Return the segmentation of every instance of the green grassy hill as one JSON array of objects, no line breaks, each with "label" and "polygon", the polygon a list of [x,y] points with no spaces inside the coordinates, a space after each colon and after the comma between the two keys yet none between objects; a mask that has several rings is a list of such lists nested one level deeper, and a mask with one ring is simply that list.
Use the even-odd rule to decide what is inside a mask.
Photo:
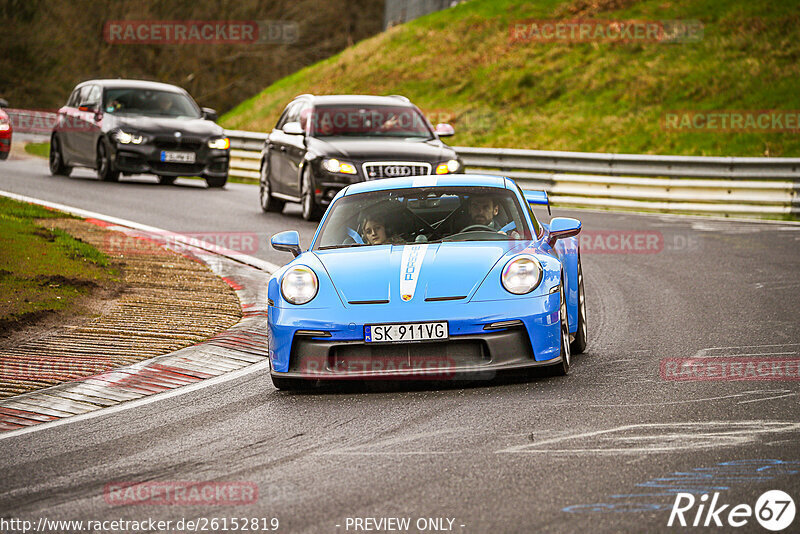
[{"label": "green grassy hill", "polygon": [[[397,27],[356,44],[337,55],[285,77],[227,113],[220,121],[228,128],[269,132],[286,103],[299,93],[405,94],[435,120],[448,119],[456,128],[454,145],[659,154],[768,156],[800,156],[800,133],[743,133],[666,131],[661,123],[665,113],[680,110],[800,110],[800,2],[793,0],[536,0],[474,0]],[[700,20],[704,26],[703,39],[694,43],[618,42],[563,43],[513,42],[510,37],[511,24],[530,19],[573,19],[578,18],[608,20]]]}]

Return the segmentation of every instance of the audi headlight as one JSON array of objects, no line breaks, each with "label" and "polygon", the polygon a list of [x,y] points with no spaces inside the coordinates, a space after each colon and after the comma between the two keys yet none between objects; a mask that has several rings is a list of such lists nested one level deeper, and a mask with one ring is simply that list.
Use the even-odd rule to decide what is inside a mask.
[{"label": "audi headlight", "polygon": [[354,165],[347,162],[343,162],[333,158],[323,160],[322,167],[327,171],[333,173],[356,174],[356,169]]},{"label": "audi headlight", "polygon": [[436,174],[439,175],[451,173],[454,173],[460,169],[460,163],[456,160],[452,159],[452,160],[438,164],[436,168]]},{"label": "audi headlight", "polygon": [[140,144],[144,141],[144,137],[142,135],[121,130],[118,130],[114,135],[115,139],[122,144]]},{"label": "audi headlight", "polygon": [[230,142],[229,138],[225,137],[221,137],[219,138],[213,138],[208,141],[208,147],[212,149],[218,149],[225,150],[230,148]]},{"label": "audi headlight", "polygon": [[543,273],[541,265],[533,256],[523,255],[510,260],[503,269],[501,277],[501,281],[504,288],[511,293],[520,295],[528,293],[532,291],[538,286],[541,281]]},{"label": "audi headlight", "polygon": [[284,299],[293,304],[300,305],[310,302],[316,295],[318,290],[318,279],[316,275],[310,268],[303,266],[297,266],[287,271],[284,275],[281,284],[281,291]]}]

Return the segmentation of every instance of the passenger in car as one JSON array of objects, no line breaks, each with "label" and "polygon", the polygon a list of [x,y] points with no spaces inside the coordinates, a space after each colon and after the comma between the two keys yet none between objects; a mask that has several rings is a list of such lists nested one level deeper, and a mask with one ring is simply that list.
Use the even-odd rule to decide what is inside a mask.
[{"label": "passenger in car", "polygon": [[385,218],[378,215],[369,215],[364,221],[362,225],[362,233],[365,243],[372,245],[391,244],[404,244],[404,240],[399,236],[391,233],[387,226]]}]

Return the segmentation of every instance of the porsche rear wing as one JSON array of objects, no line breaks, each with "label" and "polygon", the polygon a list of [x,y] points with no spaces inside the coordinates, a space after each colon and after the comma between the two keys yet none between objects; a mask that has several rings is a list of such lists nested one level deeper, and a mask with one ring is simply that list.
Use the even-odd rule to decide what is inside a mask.
[{"label": "porsche rear wing", "polygon": [[546,191],[540,190],[525,190],[523,191],[526,201],[530,204],[539,205],[543,205],[547,206],[548,214],[551,215],[551,211],[550,207],[549,198]]}]

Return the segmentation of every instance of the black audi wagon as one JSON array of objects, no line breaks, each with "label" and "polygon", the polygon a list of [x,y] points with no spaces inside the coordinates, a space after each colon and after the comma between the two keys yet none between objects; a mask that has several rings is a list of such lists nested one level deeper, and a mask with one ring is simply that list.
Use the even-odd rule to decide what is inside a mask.
[{"label": "black audi wagon", "polygon": [[317,220],[340,189],[351,183],[384,178],[445,174],[462,172],[463,164],[454,150],[439,139],[454,134],[452,126],[443,123],[433,127],[419,109],[404,96],[336,95],[318,96],[307,94],[298,96],[287,105],[263,147],[260,171],[260,200],[263,211],[281,212],[286,202],[301,203],[303,216],[307,220]]}]

